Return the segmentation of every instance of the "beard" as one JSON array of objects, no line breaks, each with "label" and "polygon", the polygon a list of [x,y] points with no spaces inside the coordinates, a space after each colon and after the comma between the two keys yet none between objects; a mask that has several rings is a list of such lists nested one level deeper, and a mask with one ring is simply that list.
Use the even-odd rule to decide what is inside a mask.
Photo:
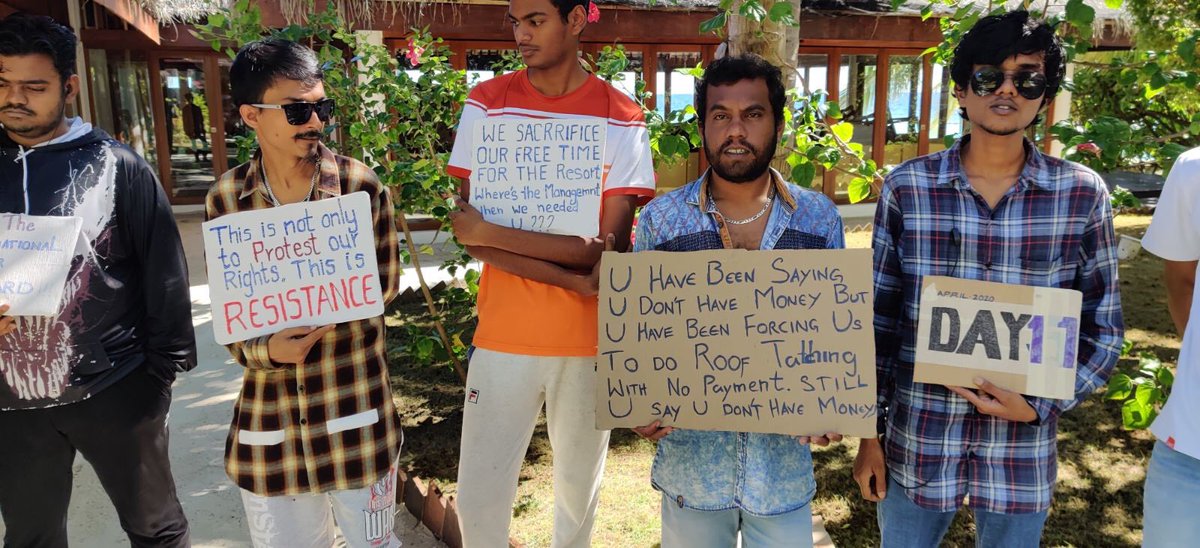
[{"label": "beard", "polygon": [[10,134],[17,135],[27,140],[36,139],[51,134],[61,125],[65,112],[66,102],[62,101],[54,111],[48,116],[44,117],[26,108],[10,105],[0,106],[0,113],[7,111],[18,111],[33,115],[23,120],[16,122],[2,122],[5,131]]},{"label": "beard", "polygon": [[989,124],[981,123],[975,123],[979,128],[990,134],[1001,137],[1008,136],[1018,133],[1023,132],[1025,128],[1020,127],[1004,128],[998,128]]},{"label": "beard", "polygon": [[746,143],[738,145],[742,148],[746,148],[750,153],[751,158],[749,162],[736,163],[727,159],[722,155],[722,151],[735,145],[732,141],[728,141],[714,150],[705,143],[704,149],[706,157],[714,173],[725,180],[734,183],[744,183],[756,180],[768,171],[780,137],[773,133],[767,147],[761,150]]}]

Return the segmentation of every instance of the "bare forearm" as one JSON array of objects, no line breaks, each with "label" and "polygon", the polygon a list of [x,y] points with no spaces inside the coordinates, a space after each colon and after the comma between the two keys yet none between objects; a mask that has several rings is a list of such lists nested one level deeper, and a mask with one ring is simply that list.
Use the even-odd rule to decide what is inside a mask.
[{"label": "bare forearm", "polygon": [[1168,309],[1179,334],[1182,336],[1187,326],[1193,299],[1195,287],[1195,280],[1196,262],[1186,262],[1168,261],[1164,273],[1164,277],[1168,295]]},{"label": "bare forearm", "polygon": [[556,264],[535,258],[518,254],[498,248],[482,246],[467,246],[466,250],[473,257],[494,267],[527,279],[582,293],[585,289],[586,276],[571,271]]},{"label": "bare forearm", "polygon": [[533,232],[506,227],[501,225],[491,224],[481,245],[506,251],[511,253],[552,263],[569,269],[590,270],[599,259],[603,251],[603,240],[598,238],[590,238]]}]

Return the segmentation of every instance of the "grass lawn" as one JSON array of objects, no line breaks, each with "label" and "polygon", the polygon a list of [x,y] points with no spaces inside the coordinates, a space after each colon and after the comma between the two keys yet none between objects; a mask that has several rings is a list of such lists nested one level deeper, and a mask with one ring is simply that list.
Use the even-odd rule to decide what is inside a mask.
[{"label": "grass lawn", "polygon": [[[1049,546],[1137,546],[1140,542],[1142,485],[1153,439],[1147,432],[1128,433],[1121,428],[1120,405],[1095,396],[1061,418],[1059,438],[1059,482],[1043,541]],[[391,354],[393,384],[400,410],[405,419],[406,441],[402,462],[421,477],[435,480],[447,494],[453,494],[459,448],[462,395],[458,380],[450,368],[413,368],[398,349]],[[658,493],[649,486],[649,470],[655,446],[623,430],[614,432],[609,451],[593,543],[597,546],[638,547],[657,545],[659,537]],[[873,504],[863,501],[850,474],[857,441],[849,441],[814,452],[818,491],[813,510],[825,519],[827,529],[838,547],[878,546],[879,542]],[[1135,342],[1135,351],[1151,351],[1173,365],[1178,356],[1179,342],[1167,313],[1160,260],[1145,252],[1120,267],[1122,297],[1128,338]],[[538,426],[528,452],[515,505],[512,535],[529,546],[549,546],[553,519],[553,502],[550,447],[543,424]],[[945,539],[950,546],[973,546],[973,526],[968,513],[962,512]],[[1117,232],[1140,237],[1149,222],[1149,216],[1117,216]],[[847,233],[848,247],[870,247],[870,232]],[[400,314],[418,311],[419,305],[401,305],[389,320],[389,325],[400,323]],[[1133,372],[1136,361],[1124,359],[1117,367]]]}]

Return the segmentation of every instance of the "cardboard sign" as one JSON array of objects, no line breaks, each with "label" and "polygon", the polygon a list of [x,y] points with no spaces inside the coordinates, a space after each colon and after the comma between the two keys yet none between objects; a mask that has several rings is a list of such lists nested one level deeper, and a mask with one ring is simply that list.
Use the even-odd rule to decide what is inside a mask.
[{"label": "cardboard sign", "polygon": [[218,344],[228,344],[278,332],[286,328],[332,324],[378,316],[384,312],[369,197],[364,191],[340,197],[230,214],[202,224],[213,313],[213,324]]},{"label": "cardboard sign", "polygon": [[607,124],[602,120],[556,119],[539,120],[488,119],[477,122],[473,130],[472,170],[469,201],[490,222],[530,231],[591,237],[599,234],[599,217],[603,188],[605,143]]},{"label": "cardboard sign", "polygon": [[0,302],[10,304],[9,316],[58,316],[62,303],[64,286],[71,266],[82,225],[82,217],[31,216],[20,214],[1,214],[0,219]]},{"label": "cardboard sign", "polygon": [[955,386],[975,387],[974,378],[983,377],[998,386],[1027,395],[1063,399],[1074,398],[1082,293],[1073,290],[994,283],[927,275],[923,281],[919,312],[914,381]]},{"label": "cardboard sign", "polygon": [[643,426],[659,419],[665,425],[694,429],[807,435],[835,432],[853,436],[875,436],[877,408],[870,250],[717,250],[680,253],[658,252],[604,253],[600,279],[597,425],[599,429]]}]

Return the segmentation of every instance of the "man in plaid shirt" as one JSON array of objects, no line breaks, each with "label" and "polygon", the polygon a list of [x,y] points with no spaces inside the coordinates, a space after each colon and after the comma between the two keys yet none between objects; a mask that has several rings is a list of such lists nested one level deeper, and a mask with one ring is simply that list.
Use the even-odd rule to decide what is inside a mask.
[{"label": "man in plaid shirt", "polygon": [[[318,327],[284,329],[278,333],[228,345],[237,362],[246,368],[226,448],[226,470],[241,490],[255,547],[331,546],[335,540],[334,515],[349,547],[398,547],[400,543],[393,533],[396,465],[402,437],[388,378],[383,317]],[[255,130],[260,148],[252,160],[225,173],[207,195],[206,213],[209,220],[231,213],[338,196],[363,191],[370,196],[373,231],[384,303],[395,298],[400,271],[392,201],[370,168],[355,160],[334,154],[321,143],[322,130],[334,107],[325,94],[315,52],[291,41],[268,39],[244,46],[230,69],[231,95],[245,123]]]},{"label": "man in plaid shirt", "polygon": [[[909,161],[891,172],[883,186],[877,208],[873,243],[878,382],[880,393],[880,439],[863,439],[853,472],[865,498],[879,503],[877,514],[884,546],[937,546],[964,500],[974,512],[980,546],[1038,546],[1056,478],[1056,419],[1102,385],[1118,358],[1123,329],[1117,281],[1117,264],[1108,193],[1099,175],[1081,166],[1042,154],[1023,135],[1056,94],[1065,72],[1062,47],[1051,27],[1019,11],[981,19],[956,48],[951,73],[963,117],[972,123],[971,132],[948,150]],[[1004,283],[1075,289],[1083,296],[1074,400],[1058,400],[1025,396],[999,388],[979,377],[976,390],[912,382],[920,285],[925,274]]]}]

